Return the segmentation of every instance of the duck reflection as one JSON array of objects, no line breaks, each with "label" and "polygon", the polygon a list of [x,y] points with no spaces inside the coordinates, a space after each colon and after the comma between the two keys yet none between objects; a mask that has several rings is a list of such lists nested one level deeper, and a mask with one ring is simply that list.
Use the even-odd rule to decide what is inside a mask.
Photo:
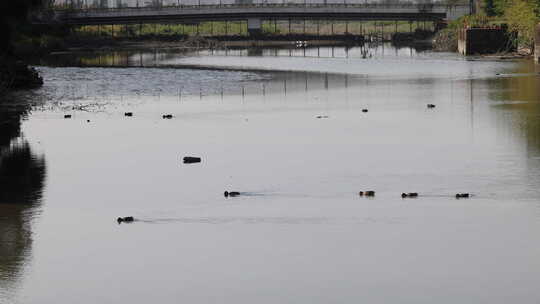
[{"label": "duck reflection", "polygon": [[20,122],[27,112],[26,108],[10,108],[4,105],[0,110],[0,173],[0,298],[9,299],[11,294],[15,292],[19,284],[24,268],[28,263],[31,256],[32,242],[32,220],[39,212],[46,174],[46,166],[44,158],[33,153],[29,144],[20,138]]}]

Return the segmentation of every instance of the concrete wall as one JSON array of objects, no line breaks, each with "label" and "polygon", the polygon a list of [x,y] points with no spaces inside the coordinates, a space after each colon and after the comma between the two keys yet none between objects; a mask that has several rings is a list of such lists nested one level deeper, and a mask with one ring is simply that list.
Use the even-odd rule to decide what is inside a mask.
[{"label": "concrete wall", "polygon": [[516,49],[511,44],[511,35],[505,29],[497,28],[467,28],[460,31],[458,38],[458,52],[464,55],[485,54],[490,54],[507,51],[515,51]]}]

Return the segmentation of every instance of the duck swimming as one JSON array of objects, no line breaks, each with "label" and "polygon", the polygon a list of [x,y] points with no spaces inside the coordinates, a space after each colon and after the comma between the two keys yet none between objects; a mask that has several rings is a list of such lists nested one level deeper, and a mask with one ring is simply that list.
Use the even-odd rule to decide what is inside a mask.
[{"label": "duck swimming", "polygon": [[235,197],[240,195],[240,192],[234,191],[228,192],[230,191],[225,191],[224,194],[225,197]]},{"label": "duck swimming", "polygon": [[201,162],[201,158],[199,157],[184,157],[183,159],[183,163],[188,164],[194,163],[198,163]]},{"label": "duck swimming", "polygon": [[117,221],[119,224],[123,222],[129,223],[134,221],[134,217],[130,216],[126,217],[121,218],[123,217],[121,217],[117,218]]},{"label": "duck swimming", "polygon": [[360,191],[359,193],[359,197],[360,196],[372,197],[375,196],[375,191]]}]

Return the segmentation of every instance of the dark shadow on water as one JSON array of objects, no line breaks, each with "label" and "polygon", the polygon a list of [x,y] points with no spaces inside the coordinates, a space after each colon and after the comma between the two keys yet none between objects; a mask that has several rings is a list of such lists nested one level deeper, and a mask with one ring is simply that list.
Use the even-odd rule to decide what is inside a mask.
[{"label": "dark shadow on water", "polygon": [[0,204],[4,205],[7,204],[31,205],[37,202],[41,199],[44,186],[46,167],[44,157],[34,155],[28,143],[23,141],[22,143],[14,143],[9,147],[2,151],[0,161],[0,184],[2,184],[2,189],[0,192]]},{"label": "dark shadow on water", "polygon": [[0,169],[0,298],[9,299],[17,290],[24,272],[25,266],[31,261],[32,241],[32,221],[40,212],[41,200],[46,178],[46,165],[44,157],[35,154],[32,150],[30,144],[21,138],[21,120],[28,114],[29,106],[15,105],[7,103],[0,105]]}]

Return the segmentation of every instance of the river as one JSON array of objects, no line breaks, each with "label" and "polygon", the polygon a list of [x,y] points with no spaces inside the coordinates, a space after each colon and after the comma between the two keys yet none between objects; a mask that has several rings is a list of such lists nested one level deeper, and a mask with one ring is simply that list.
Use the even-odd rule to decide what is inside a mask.
[{"label": "river", "polygon": [[[363,48],[326,47],[184,52],[158,50],[151,52],[58,53],[42,60],[38,67],[46,82],[42,89],[16,93],[0,106],[0,303],[342,303],[536,303],[540,302],[540,70],[528,61],[500,61],[411,48],[395,48],[388,44]],[[202,157],[202,163],[183,164],[184,156]],[[118,224],[116,218],[133,215],[135,222]],[[401,198],[401,192],[419,192],[418,198]],[[358,191],[375,190],[375,197],[360,197]],[[455,199],[455,193],[471,193],[470,199]],[[241,191],[238,197],[224,197],[225,191]]]}]

